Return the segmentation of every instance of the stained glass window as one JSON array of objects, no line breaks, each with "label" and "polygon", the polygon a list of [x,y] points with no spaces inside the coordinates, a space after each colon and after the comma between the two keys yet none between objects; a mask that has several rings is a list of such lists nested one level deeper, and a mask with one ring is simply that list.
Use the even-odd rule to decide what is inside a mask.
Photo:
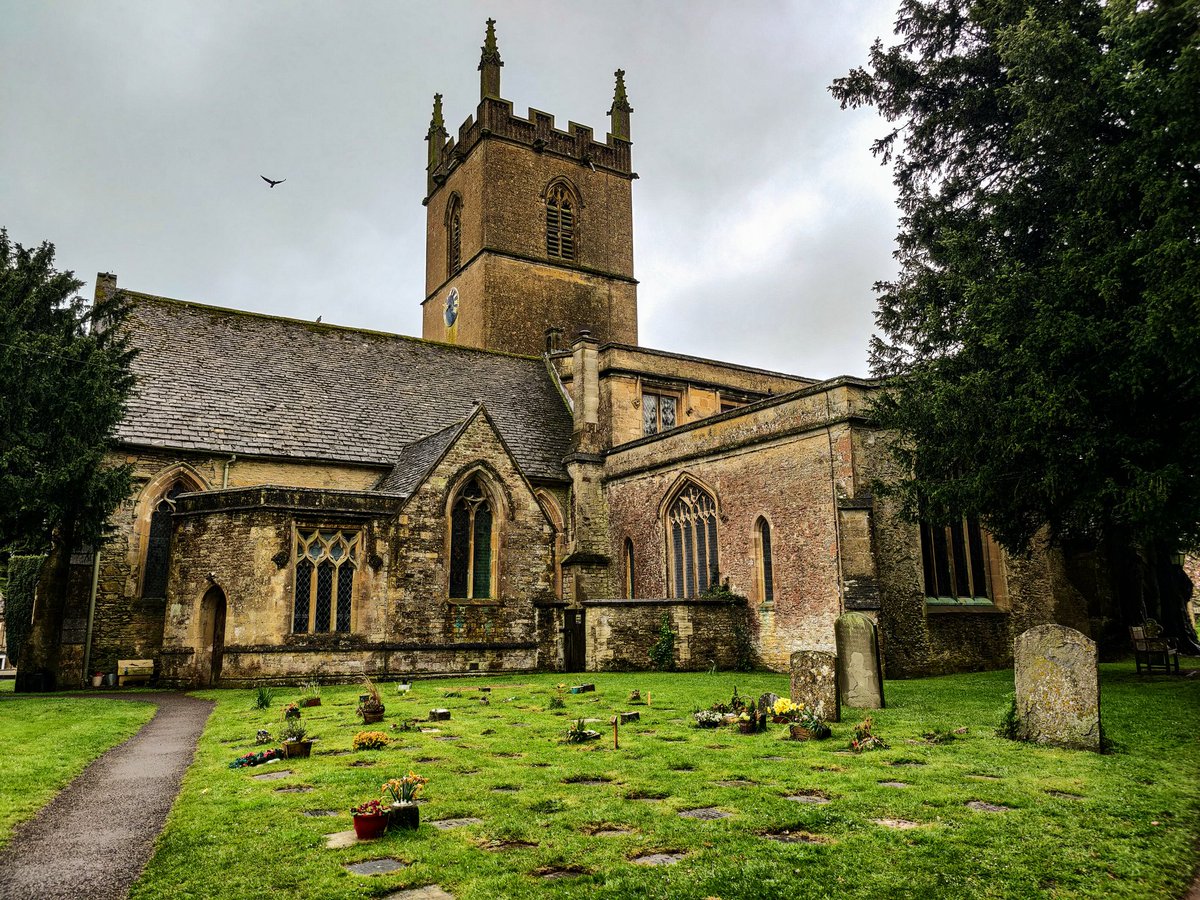
[{"label": "stained glass window", "polygon": [[670,588],[674,597],[694,597],[704,592],[717,580],[719,570],[715,503],[710,495],[695,485],[688,485],[679,494],[668,510],[668,521],[671,544],[672,575]]},{"label": "stained glass window", "polygon": [[360,537],[358,533],[332,529],[298,531],[297,535],[293,621],[293,633],[350,632],[352,623],[354,576],[358,560]]}]

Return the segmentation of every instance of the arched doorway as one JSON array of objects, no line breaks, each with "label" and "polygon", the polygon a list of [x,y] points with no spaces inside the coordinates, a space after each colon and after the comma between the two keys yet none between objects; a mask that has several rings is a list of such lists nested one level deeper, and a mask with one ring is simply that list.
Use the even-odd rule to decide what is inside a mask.
[{"label": "arched doorway", "polygon": [[204,595],[201,606],[200,638],[201,654],[197,660],[198,670],[198,679],[202,685],[215,686],[219,683],[223,659],[226,613],[226,598],[222,589],[214,584]]}]

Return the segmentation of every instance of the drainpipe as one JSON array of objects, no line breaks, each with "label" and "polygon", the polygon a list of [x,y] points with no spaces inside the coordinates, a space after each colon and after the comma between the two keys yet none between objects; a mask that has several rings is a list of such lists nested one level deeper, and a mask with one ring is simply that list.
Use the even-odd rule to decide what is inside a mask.
[{"label": "drainpipe", "polygon": [[228,488],[228,479],[230,466],[237,460],[237,454],[232,454],[226,462],[225,460],[222,483],[222,489]]},{"label": "drainpipe", "polygon": [[100,548],[98,544],[94,550],[94,558],[85,643],[83,666],[83,679],[85,688],[90,684],[90,662],[95,608],[98,589],[98,581],[100,569]]}]

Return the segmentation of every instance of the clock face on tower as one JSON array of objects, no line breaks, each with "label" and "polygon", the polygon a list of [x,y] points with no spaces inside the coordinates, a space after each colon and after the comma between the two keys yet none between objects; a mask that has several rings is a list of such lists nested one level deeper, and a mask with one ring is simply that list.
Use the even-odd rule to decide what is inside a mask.
[{"label": "clock face on tower", "polygon": [[458,317],[459,293],[456,287],[450,290],[444,302],[444,319],[447,327],[454,325]]}]

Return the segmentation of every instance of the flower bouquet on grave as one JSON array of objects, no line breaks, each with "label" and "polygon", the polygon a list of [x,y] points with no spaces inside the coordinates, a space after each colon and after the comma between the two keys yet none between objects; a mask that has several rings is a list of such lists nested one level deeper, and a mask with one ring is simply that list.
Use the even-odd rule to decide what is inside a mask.
[{"label": "flower bouquet on grave", "polygon": [[700,710],[693,713],[693,716],[696,722],[696,726],[700,728],[717,728],[725,723],[725,715],[712,709],[708,710]]},{"label": "flower bouquet on grave", "polygon": [[584,719],[580,718],[566,730],[566,739],[568,743],[583,743],[600,738],[601,736],[599,732],[587,728],[587,725]]},{"label": "flower bouquet on grave", "polygon": [[367,692],[360,696],[360,704],[357,709],[357,715],[361,717],[364,724],[378,723],[383,719],[385,708],[379,693],[378,688],[368,676],[364,681]]},{"label": "flower bouquet on grave", "polygon": [[276,760],[282,757],[282,751],[278,749],[270,749],[257,753],[250,753],[236,759],[228,765],[231,768],[252,767]]},{"label": "flower bouquet on grave", "polygon": [[863,721],[854,727],[854,736],[850,743],[850,749],[856,753],[879,749],[888,749],[888,745],[884,740],[873,733],[873,717],[866,717]]},{"label": "flower bouquet on grave", "polygon": [[369,840],[381,837],[387,828],[389,815],[387,808],[377,799],[372,799],[351,808],[350,812],[352,816],[355,833],[359,840]]},{"label": "flower bouquet on grave", "polygon": [[292,718],[287,720],[281,733],[282,748],[284,757],[289,759],[300,758],[306,758],[310,757],[313,740],[306,739],[307,729],[300,722],[299,718]]},{"label": "flower bouquet on grave", "polygon": [[283,717],[285,720],[301,718],[301,711],[299,705],[294,702],[289,702],[284,708],[283,713]]},{"label": "flower bouquet on grave", "polygon": [[320,688],[320,684],[315,680],[310,680],[303,685],[304,691],[299,702],[300,707],[315,707],[321,705]]},{"label": "flower bouquet on grave", "polygon": [[391,824],[397,827],[415,829],[419,827],[419,808],[415,802],[417,795],[429,780],[411,771],[400,779],[390,779],[381,786],[381,793],[391,797]]}]

